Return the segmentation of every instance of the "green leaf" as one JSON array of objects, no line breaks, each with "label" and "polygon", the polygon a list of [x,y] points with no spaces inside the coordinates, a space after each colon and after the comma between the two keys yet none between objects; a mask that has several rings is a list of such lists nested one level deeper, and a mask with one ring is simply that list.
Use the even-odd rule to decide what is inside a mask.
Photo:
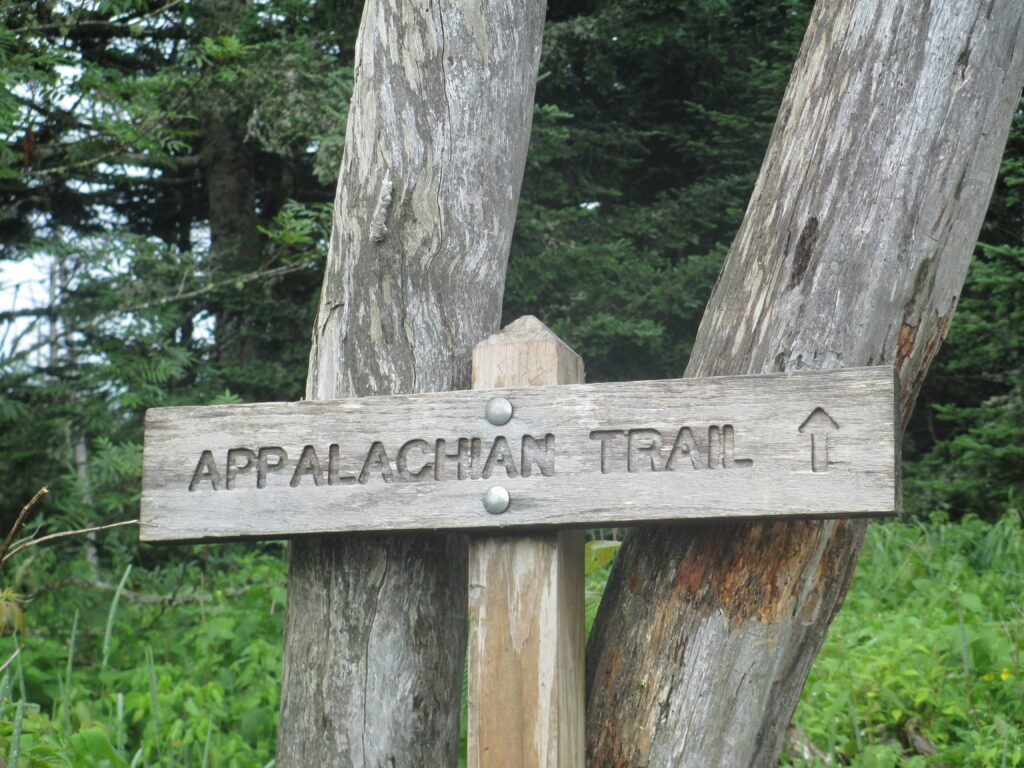
[{"label": "green leaf", "polygon": [[70,741],[74,754],[82,758],[89,758],[92,764],[114,768],[129,768],[128,762],[118,755],[108,738],[105,730],[99,726],[83,727],[78,733],[71,736]]},{"label": "green leaf", "polygon": [[585,573],[588,575],[606,566],[611,563],[621,545],[621,541],[592,540],[585,543]]},{"label": "green leaf", "polygon": [[976,594],[964,592],[960,594],[959,599],[962,606],[970,612],[979,614],[984,611],[984,605],[980,597]]}]

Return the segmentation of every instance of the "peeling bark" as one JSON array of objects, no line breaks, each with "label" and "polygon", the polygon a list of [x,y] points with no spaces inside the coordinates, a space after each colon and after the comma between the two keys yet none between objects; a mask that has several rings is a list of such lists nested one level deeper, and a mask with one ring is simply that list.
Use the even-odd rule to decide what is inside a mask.
[{"label": "peeling bark", "polygon": [[[937,0],[923,3],[880,0],[838,0],[817,4],[749,207],[705,314],[687,373],[690,377],[894,363],[901,370],[903,416],[908,417],[925,372],[946,333],[995,180],[1010,121],[1024,83],[1024,5],[1008,0]],[[807,674],[846,592],[867,524],[839,520],[644,529],[629,533],[617,559],[588,647],[588,757],[592,766],[773,766]]]},{"label": "peeling bark", "polygon": [[[369,0],[364,10],[356,52],[355,85],[334,214],[334,225],[310,361],[307,398],[317,399],[467,388],[472,347],[498,328],[506,264],[530,131],[544,14],[544,2],[523,0],[497,5],[479,0],[422,3],[409,0]],[[397,535],[377,537],[330,537],[295,541],[292,546],[277,765],[281,768],[316,766],[441,766],[457,764],[459,701],[467,617],[466,544],[463,536]]]}]

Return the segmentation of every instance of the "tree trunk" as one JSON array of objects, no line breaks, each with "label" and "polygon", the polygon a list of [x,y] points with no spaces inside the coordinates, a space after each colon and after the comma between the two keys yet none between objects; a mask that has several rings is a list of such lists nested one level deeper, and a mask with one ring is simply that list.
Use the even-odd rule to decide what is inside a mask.
[{"label": "tree trunk", "polygon": [[[245,144],[245,123],[248,112],[238,109],[230,110],[215,116],[207,122],[207,134],[203,152],[208,198],[211,260],[220,272],[230,274],[258,271],[262,265],[262,245],[258,227],[255,190],[256,184],[253,151]],[[218,357],[222,363],[240,367],[248,365],[262,356],[254,333],[249,329],[257,319],[236,308],[222,307],[217,314],[216,330]],[[254,399],[255,392],[242,386],[237,393],[246,399]],[[257,286],[248,290],[260,290]]]},{"label": "tree trunk", "polygon": [[[210,84],[208,98],[203,101],[201,118],[206,128],[200,157],[206,184],[211,260],[218,272],[230,274],[256,271],[262,267],[263,241],[258,229],[255,152],[246,142],[247,124],[253,107],[238,88],[215,80]],[[261,349],[251,328],[257,320],[236,307],[221,306],[216,315],[216,332],[218,359],[225,364],[242,368],[270,353]],[[196,5],[197,39],[201,37],[216,39],[221,36],[239,34],[246,12],[247,0],[206,0]],[[247,400],[255,399],[260,390],[258,386],[249,387],[235,386],[237,393]]]},{"label": "tree trunk", "polygon": [[[356,80],[336,201],[334,226],[310,361],[308,399],[467,388],[472,347],[498,328],[506,264],[530,130],[544,13],[541,0],[518,0],[497,6],[483,0],[426,4],[405,0],[369,0],[364,10],[356,56]],[[466,635],[466,544],[463,536],[425,535],[326,537],[292,543],[278,755],[278,768],[317,766],[443,766],[457,763],[459,699]]]},{"label": "tree trunk", "polygon": [[[1014,0],[913,2],[835,0],[817,3],[752,199],[702,323],[686,375],[703,376],[895,363],[901,373],[903,416],[907,418],[929,363],[946,333],[994,183],[1009,125],[1024,81],[1024,5]],[[588,752],[592,766],[767,766],[775,763],[806,675],[849,585],[866,523],[838,520],[645,529],[631,532],[620,552],[588,647]]]}]

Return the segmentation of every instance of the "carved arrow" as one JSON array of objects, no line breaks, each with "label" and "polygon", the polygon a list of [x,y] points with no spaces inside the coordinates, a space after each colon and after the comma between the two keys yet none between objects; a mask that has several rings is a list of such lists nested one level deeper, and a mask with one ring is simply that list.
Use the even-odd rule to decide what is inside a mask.
[{"label": "carved arrow", "polygon": [[812,412],[798,429],[800,433],[809,434],[811,439],[811,463],[813,472],[824,472],[828,470],[828,434],[839,429],[838,425],[823,408],[817,407]]}]

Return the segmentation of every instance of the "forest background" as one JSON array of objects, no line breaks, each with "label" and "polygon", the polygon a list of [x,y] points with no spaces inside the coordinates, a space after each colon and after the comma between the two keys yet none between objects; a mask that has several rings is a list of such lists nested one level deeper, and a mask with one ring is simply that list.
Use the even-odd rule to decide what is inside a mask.
[{"label": "forest background", "polygon": [[[32,511],[23,535],[44,535],[138,518],[143,412],[154,406],[300,399],[344,136],[361,2],[341,0],[0,0],[0,458],[0,533],[42,485],[51,491]],[[707,299],[746,205],[813,2],[803,0],[550,0],[532,136],[509,267],[503,318],[534,313],[582,355],[590,382],[681,376]],[[1021,504],[1024,491],[1024,108],[1017,111],[992,203],[950,334],[922,390],[904,445],[906,522],[873,526],[857,580],[798,708],[789,760],[857,765],[1024,765],[1024,722]],[[140,548],[133,525],[30,547],[0,564],[0,664],[23,648],[0,675],[0,757],[31,765],[264,765],[273,758],[284,589],[282,544]],[[590,610],[598,597],[613,544],[591,546]],[[44,275],[34,291],[18,277],[28,264]]]}]

